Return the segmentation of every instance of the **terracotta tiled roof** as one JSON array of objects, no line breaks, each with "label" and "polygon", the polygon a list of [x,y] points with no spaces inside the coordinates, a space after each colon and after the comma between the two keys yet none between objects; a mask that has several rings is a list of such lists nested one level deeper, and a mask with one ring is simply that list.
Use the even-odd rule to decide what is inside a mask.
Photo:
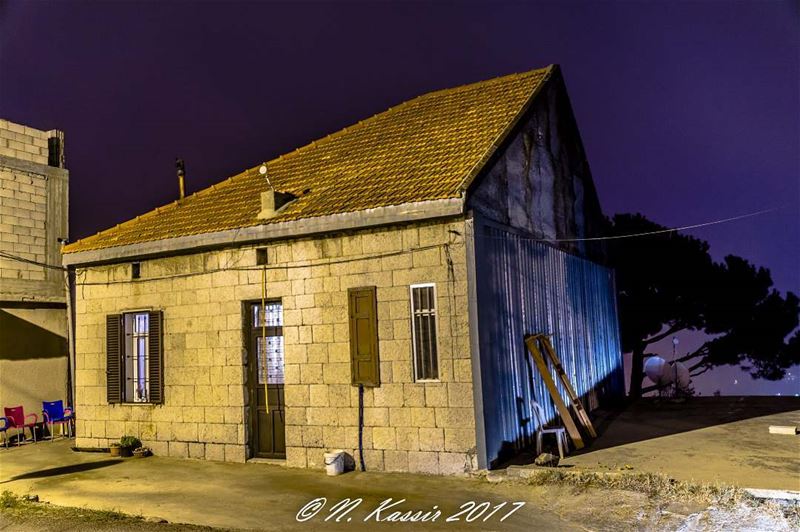
[{"label": "terracotta tiled roof", "polygon": [[463,189],[477,173],[547,79],[553,66],[425,94],[268,162],[268,174],[275,189],[295,194],[299,198],[273,218],[259,221],[260,195],[268,186],[256,166],[204,190],[67,246],[63,251],[70,253],[233,229],[422,201],[460,197]]}]

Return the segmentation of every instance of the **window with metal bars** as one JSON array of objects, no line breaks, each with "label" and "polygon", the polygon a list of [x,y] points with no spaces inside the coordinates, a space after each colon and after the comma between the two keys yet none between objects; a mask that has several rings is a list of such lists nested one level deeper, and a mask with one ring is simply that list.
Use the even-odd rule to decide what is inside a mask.
[{"label": "window with metal bars", "polygon": [[107,398],[108,404],[123,403],[164,403],[163,355],[162,351],[163,313],[155,309],[147,311],[134,311],[122,314],[111,314],[106,316],[106,378]]},{"label": "window with metal bars", "polygon": [[414,364],[414,377],[416,381],[439,380],[436,310],[436,288],[434,283],[412,285],[410,289],[412,332],[412,345]]},{"label": "window with metal bars", "polygon": [[268,301],[263,308],[259,303],[252,306],[252,316],[253,332],[256,336],[258,373],[258,384],[284,384],[284,356],[283,321],[283,310],[281,301]]},{"label": "window with metal bars", "polygon": [[124,359],[124,374],[123,402],[149,402],[150,394],[150,387],[149,318],[149,312],[124,313],[125,346]]}]

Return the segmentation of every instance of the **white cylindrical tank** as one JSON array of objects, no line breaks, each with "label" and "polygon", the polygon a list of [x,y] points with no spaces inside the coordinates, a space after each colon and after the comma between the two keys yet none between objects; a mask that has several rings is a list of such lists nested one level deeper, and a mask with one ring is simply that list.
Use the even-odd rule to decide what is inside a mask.
[{"label": "white cylindrical tank", "polygon": [[673,364],[672,372],[671,373],[676,376],[677,387],[684,390],[688,388],[691,381],[689,369],[681,362],[677,362]]},{"label": "white cylindrical tank", "polygon": [[644,366],[645,373],[652,382],[660,385],[665,383],[664,381],[665,373],[669,373],[669,366],[663,358],[656,356],[652,356],[647,359]]},{"label": "white cylindrical tank", "polygon": [[659,384],[664,386],[672,384],[675,380],[675,376],[673,368],[669,365],[666,361],[662,369],[662,375]]}]

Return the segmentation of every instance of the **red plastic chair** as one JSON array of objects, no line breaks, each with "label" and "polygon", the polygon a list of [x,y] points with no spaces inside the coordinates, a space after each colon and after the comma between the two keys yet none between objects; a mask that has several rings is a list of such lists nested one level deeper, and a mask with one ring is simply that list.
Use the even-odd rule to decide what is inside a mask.
[{"label": "red plastic chair", "polygon": [[[30,430],[34,444],[36,441],[36,436],[34,428],[38,423],[38,415],[34,413],[24,415],[23,405],[11,408],[5,407],[4,409],[5,417],[10,421],[10,427],[16,428],[21,431],[23,439],[24,437],[24,430],[27,426]],[[33,422],[26,423],[26,419],[33,417]],[[20,444],[20,440],[18,436],[17,443],[19,447]]]}]

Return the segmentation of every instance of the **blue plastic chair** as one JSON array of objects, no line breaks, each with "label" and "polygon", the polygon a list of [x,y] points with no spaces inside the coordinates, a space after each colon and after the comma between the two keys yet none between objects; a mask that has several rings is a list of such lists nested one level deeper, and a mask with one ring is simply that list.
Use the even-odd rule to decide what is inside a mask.
[{"label": "blue plastic chair", "polygon": [[51,441],[54,440],[53,426],[58,424],[61,428],[62,437],[63,435],[63,426],[67,425],[67,433],[69,437],[73,436],[71,428],[74,417],[74,412],[70,407],[64,408],[62,400],[42,403],[44,420],[48,427],[51,437]]},{"label": "blue plastic chair", "polygon": [[8,447],[9,437],[7,431],[11,426],[9,419],[5,417],[0,417],[0,422],[2,423],[2,427],[0,427],[0,430],[3,434],[6,449]]}]

